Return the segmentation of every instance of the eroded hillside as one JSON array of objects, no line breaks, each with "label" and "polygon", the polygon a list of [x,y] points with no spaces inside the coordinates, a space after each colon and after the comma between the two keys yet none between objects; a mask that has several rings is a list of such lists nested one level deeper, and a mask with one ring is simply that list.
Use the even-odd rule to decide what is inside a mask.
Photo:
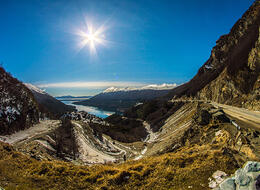
[{"label": "eroded hillside", "polygon": [[[24,141],[20,140],[13,144],[16,149],[25,152],[28,156],[15,151],[15,149],[9,145],[1,143],[1,157],[0,166],[1,170],[0,185],[8,189],[16,188],[25,189],[120,189],[187,189],[210,189],[208,179],[215,171],[220,170],[230,175],[248,160],[260,161],[260,130],[245,124],[238,125],[239,121],[234,121],[229,118],[222,109],[215,107],[210,104],[196,101],[185,101],[164,123],[157,132],[149,131],[147,138],[142,141],[133,143],[121,143],[105,135],[94,132],[86,120],[72,120],[72,125],[65,130],[59,127],[59,123],[50,123],[49,130],[29,138]],[[71,163],[83,164],[91,160],[102,163],[107,158],[107,164],[88,166],[77,166]],[[53,141],[59,140],[63,138],[63,151],[59,152]],[[74,147],[70,137],[74,130],[75,142],[78,146]],[[49,131],[63,130],[58,137]],[[62,153],[67,162],[60,161]],[[122,157],[125,153],[128,161],[124,162]],[[111,163],[117,158],[120,164]],[[71,150],[81,150],[76,154]],[[37,154],[31,153],[40,149]],[[33,147],[26,151],[26,147]],[[34,142],[39,145],[32,146]],[[35,155],[42,155],[37,158]]]},{"label": "eroded hillside", "polygon": [[[191,189],[198,190],[215,188],[220,181],[212,176],[216,171],[227,178],[248,161],[260,161],[260,127],[259,96],[259,43],[260,1],[257,0],[234,26],[228,35],[222,36],[217,42],[208,61],[200,69],[196,76],[189,82],[174,89],[167,99],[160,99],[150,100],[132,107],[121,115],[112,115],[105,120],[84,112],[72,112],[64,114],[59,120],[53,120],[45,119],[32,126],[39,118],[39,109],[30,91],[22,84],[0,68],[1,80],[1,100],[0,125],[2,132],[0,147],[0,186],[6,189],[149,189]],[[240,107],[250,108],[249,110]]]}]

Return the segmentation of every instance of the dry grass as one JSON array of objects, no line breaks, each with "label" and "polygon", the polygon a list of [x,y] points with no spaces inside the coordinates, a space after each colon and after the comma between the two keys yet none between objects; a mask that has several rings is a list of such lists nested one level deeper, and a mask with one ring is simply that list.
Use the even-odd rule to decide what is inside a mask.
[{"label": "dry grass", "polygon": [[238,166],[230,151],[220,149],[216,150],[211,149],[210,145],[184,147],[178,152],[165,154],[161,156],[154,157],[150,157],[137,161],[130,161],[120,164],[85,166],[77,166],[70,163],[62,162],[55,162],[37,161],[19,153],[14,151],[11,147],[5,144],[1,144],[0,153],[0,185],[7,189],[188,189],[188,186],[192,186],[195,189],[207,189],[208,185],[208,179],[214,171],[221,170],[232,174]]}]

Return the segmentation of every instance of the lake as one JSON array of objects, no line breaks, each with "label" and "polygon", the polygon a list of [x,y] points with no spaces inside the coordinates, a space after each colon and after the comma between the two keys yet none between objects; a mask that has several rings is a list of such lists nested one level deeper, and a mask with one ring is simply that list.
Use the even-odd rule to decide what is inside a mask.
[{"label": "lake", "polygon": [[89,106],[77,105],[76,105],[72,103],[76,101],[66,100],[62,100],[60,101],[64,103],[64,104],[69,105],[75,106],[78,111],[85,111],[89,113],[90,114],[96,115],[96,116],[101,118],[105,118],[113,114],[115,113],[110,111],[105,111],[100,109],[96,107]]}]

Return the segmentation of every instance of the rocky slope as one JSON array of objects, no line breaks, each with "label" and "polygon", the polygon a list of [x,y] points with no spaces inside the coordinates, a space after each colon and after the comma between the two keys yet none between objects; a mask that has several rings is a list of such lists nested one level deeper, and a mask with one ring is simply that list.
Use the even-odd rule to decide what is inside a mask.
[{"label": "rocky slope", "polygon": [[[26,189],[192,189],[198,190],[211,188],[212,182],[208,180],[217,171],[222,171],[228,175],[232,174],[248,160],[260,161],[259,145],[260,141],[260,133],[246,124],[238,126],[232,123],[229,117],[220,109],[209,104],[195,101],[190,103],[186,101],[174,111],[151,141],[145,139],[141,142],[131,143],[120,143],[94,131],[89,124],[90,120],[83,120],[76,114],[72,122],[73,126],[64,131],[64,127],[52,128],[59,134],[51,133],[38,135],[12,145],[18,150],[27,153],[30,157],[15,151],[14,147],[0,142],[0,185],[7,189],[17,188]],[[87,166],[78,165],[80,160],[90,163],[90,159],[99,164],[104,159],[112,158],[119,159],[126,153],[127,161],[120,164],[115,163]],[[64,160],[73,162],[62,162],[55,156],[58,151],[65,155]],[[73,150],[80,150],[79,160],[73,160],[74,154]],[[71,131],[74,127],[75,139],[71,138]],[[63,147],[59,149],[56,142],[62,142]],[[76,141],[77,147],[72,146]],[[131,160],[133,158],[137,161]]]},{"label": "rocky slope", "polygon": [[9,134],[29,127],[33,124],[39,122],[39,110],[38,105],[31,92],[24,84],[14,78],[1,67],[0,68],[0,133],[1,135],[5,134]]},{"label": "rocky slope", "polygon": [[219,40],[217,40],[216,45],[212,50],[210,58],[206,62],[199,70],[195,77],[187,83],[172,90],[168,97],[170,98],[189,97],[206,100],[211,100],[216,102],[223,103],[256,110],[260,110],[260,34],[260,1],[257,0],[242,17],[242,18],[238,20],[232,28],[229,34],[221,36]]},{"label": "rocky slope", "polygon": [[[63,118],[72,120],[61,124],[57,121],[41,121],[40,125],[35,126],[18,134],[0,138],[13,145],[0,142],[0,185],[7,189],[148,189],[192,189],[197,190],[215,188],[221,175],[231,175],[248,161],[260,162],[260,113],[238,108],[229,110],[218,102],[258,109],[259,102],[257,98],[259,87],[259,14],[260,4],[257,0],[232,29],[229,35],[223,36],[217,43],[210,58],[200,69],[197,75],[188,83],[176,88],[171,93],[170,100],[156,99],[133,107],[123,114],[125,116],[114,115],[104,120],[90,115],[84,112],[67,113]],[[231,179],[231,185],[239,187],[248,182],[248,185],[258,188],[259,174],[253,176],[244,172],[245,168],[235,173],[237,180]],[[226,185],[230,185],[230,179],[226,179],[218,188],[222,189]],[[110,163],[88,166],[83,164],[103,163],[110,162]],[[258,183],[251,183],[248,179],[253,179]],[[9,102],[6,106],[13,105]]]},{"label": "rocky slope", "polygon": [[46,116],[50,118],[58,118],[67,112],[75,111],[75,108],[72,106],[65,105],[65,104],[58,100],[42,90],[33,85],[28,83],[24,83],[26,87],[30,89],[39,105],[40,110],[45,113],[46,113]]},{"label": "rocky slope", "polygon": [[250,161],[245,164],[243,168],[238,169],[233,176],[229,178],[223,179],[226,175],[224,172],[221,173],[225,175],[222,177],[218,175],[215,175],[215,184],[213,180],[212,186],[214,186],[218,183],[220,183],[218,187],[214,188],[214,190],[227,190],[225,189],[234,190],[242,190],[247,189],[252,190],[256,190],[260,189],[260,162],[254,162]]}]

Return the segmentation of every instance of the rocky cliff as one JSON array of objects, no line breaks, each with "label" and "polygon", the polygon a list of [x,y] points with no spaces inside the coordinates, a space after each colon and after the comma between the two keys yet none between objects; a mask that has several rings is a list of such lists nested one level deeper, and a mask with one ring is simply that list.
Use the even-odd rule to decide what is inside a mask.
[{"label": "rocky cliff", "polygon": [[24,86],[21,82],[14,78],[1,67],[0,68],[0,133],[1,135],[5,134],[9,134],[14,132],[20,130],[30,127],[33,123],[37,123],[39,120],[39,111],[37,103],[34,98],[30,90]]},{"label": "rocky cliff", "polygon": [[260,39],[259,35],[260,31],[260,1],[257,0],[233,26],[229,34],[221,36],[219,40],[217,40],[216,45],[212,50],[210,58],[206,62],[199,70],[195,77],[188,82],[172,90],[169,96],[170,98],[189,97],[213,101],[256,110],[260,110]]}]

